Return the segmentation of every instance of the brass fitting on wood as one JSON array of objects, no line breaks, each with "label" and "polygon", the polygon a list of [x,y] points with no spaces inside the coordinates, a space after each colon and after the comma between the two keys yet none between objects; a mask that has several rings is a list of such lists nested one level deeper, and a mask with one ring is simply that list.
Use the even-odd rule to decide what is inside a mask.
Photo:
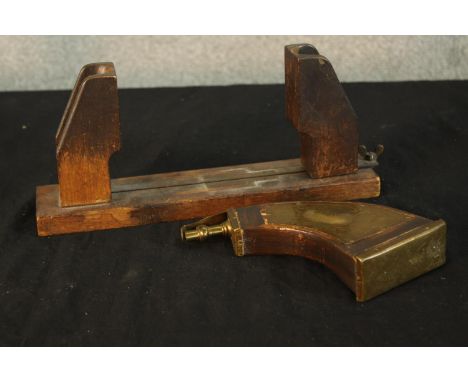
[{"label": "brass fitting on wood", "polygon": [[209,236],[220,235],[230,236],[236,256],[255,255],[272,255],[276,254],[301,256],[320,263],[335,273],[355,294],[358,301],[366,301],[444,264],[446,244],[446,223],[440,219],[435,221],[388,207],[357,202],[329,202],[298,201],[294,202],[271,203],[239,208],[232,208],[221,214],[208,217],[197,222],[182,227],[182,239],[187,240],[202,240]]}]

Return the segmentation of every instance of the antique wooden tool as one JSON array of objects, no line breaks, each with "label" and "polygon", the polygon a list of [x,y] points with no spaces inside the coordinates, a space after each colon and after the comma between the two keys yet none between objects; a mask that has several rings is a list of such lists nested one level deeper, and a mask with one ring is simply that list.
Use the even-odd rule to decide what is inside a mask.
[{"label": "antique wooden tool", "polygon": [[230,236],[236,256],[277,254],[300,256],[320,262],[334,272],[355,294],[358,301],[364,301],[370,299],[441,265],[445,262],[446,225],[443,220],[434,221],[388,207],[356,202],[322,202],[304,201],[267,204],[231,209],[224,213],[209,217],[181,228],[182,240],[201,240],[214,235],[223,235]]},{"label": "antique wooden tool", "polygon": [[229,208],[268,202],[299,200],[342,200],[359,199],[378,196],[380,192],[380,180],[371,167],[377,165],[377,155],[383,150],[380,145],[374,154],[358,144],[358,127],[357,118],[329,61],[309,44],[285,46],[285,79],[287,116],[299,133],[301,144],[301,158],[243,165],[111,179],[108,164],[110,156],[120,149],[120,134],[119,107],[116,72],[113,63],[100,63],[87,65],[81,70],[56,135],[56,151],[58,175],[58,184],[37,187],[36,198],[37,231],[40,236],[134,226],[165,221],[189,219],[218,213]]}]

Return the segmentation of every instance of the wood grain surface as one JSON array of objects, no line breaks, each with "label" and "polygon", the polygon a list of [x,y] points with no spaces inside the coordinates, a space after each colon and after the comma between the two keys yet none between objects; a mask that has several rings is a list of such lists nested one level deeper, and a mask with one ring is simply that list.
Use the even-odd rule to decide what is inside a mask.
[{"label": "wood grain surface", "polygon": [[114,65],[110,63],[88,64],[82,68],[66,108],[56,136],[56,152],[58,176],[60,187],[60,206],[65,207],[101,203],[110,201],[111,195],[111,188],[108,162],[111,155],[120,149],[120,135],[119,106],[117,88],[117,80]]},{"label": "wood grain surface", "polygon": [[301,144],[301,158],[307,172],[314,178],[320,178],[355,173],[358,168],[358,151],[359,138],[357,117],[331,64],[326,57],[320,55],[316,48],[308,44],[298,44],[285,46],[285,65],[286,109],[288,118],[299,133]]},{"label": "wood grain surface", "polygon": [[112,197],[110,202],[98,204],[63,208],[59,204],[59,185],[38,186],[37,191],[36,215],[38,235],[42,236],[125,227],[168,221],[192,219],[222,212],[229,208],[269,202],[301,200],[348,200],[375,197],[380,194],[380,179],[372,169],[361,169],[356,174],[320,179],[312,179],[304,170],[299,159],[286,160],[207,169],[185,171],[116,179],[112,181]]}]

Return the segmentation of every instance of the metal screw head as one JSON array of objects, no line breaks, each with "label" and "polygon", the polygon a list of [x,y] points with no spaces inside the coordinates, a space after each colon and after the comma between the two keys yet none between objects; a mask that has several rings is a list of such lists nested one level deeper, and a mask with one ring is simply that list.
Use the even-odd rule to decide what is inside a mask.
[{"label": "metal screw head", "polygon": [[374,152],[370,151],[368,151],[366,146],[364,145],[359,145],[358,147],[358,151],[364,160],[369,161],[376,161],[379,156],[384,152],[384,147],[382,144],[378,144],[380,145],[377,145],[375,150]]}]

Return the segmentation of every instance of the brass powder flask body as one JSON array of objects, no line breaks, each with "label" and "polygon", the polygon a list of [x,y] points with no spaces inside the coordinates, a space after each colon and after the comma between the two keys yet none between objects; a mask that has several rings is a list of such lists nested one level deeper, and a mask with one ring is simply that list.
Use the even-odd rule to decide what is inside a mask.
[{"label": "brass powder flask body", "polygon": [[302,201],[259,205],[229,210],[225,213],[209,217],[181,228],[181,235],[184,240],[200,240],[215,235],[223,235],[230,236],[236,256],[253,255],[271,255],[275,254],[301,256],[321,263],[335,273],[355,294],[358,301],[365,301],[444,264],[445,260],[446,234],[446,223],[442,220],[431,220],[389,207],[357,202],[323,202]]}]

